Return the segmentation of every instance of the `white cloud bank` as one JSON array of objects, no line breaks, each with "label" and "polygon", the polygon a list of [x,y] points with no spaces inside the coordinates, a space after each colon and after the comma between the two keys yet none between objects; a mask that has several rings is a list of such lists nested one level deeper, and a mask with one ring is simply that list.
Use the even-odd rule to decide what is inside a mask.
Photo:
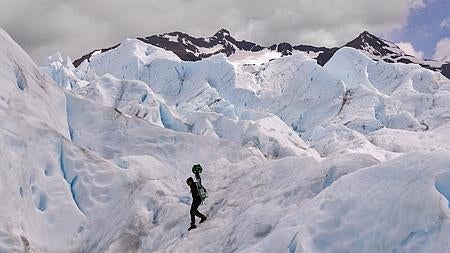
[{"label": "white cloud bank", "polygon": [[243,0],[210,0],[206,1],[196,0],[135,0],[121,1],[99,0],[94,1],[88,0],[35,0],[31,1],[19,0],[0,0],[0,25],[39,62],[43,57],[60,50],[66,55],[77,57],[96,48],[110,46],[122,41],[128,37],[146,36],[152,34],[178,30],[197,36],[209,36],[221,28],[229,29],[232,35],[240,39],[252,40],[264,45],[269,45],[276,42],[284,42],[331,46],[341,45],[355,37],[364,30],[383,35],[406,24],[408,15],[411,9],[424,8],[424,0],[384,0],[372,1],[350,0],[287,0],[283,1],[261,0],[257,1]]},{"label": "white cloud bank", "polygon": [[407,54],[410,55],[420,58],[423,58],[424,56],[424,52],[422,51],[417,51],[414,47],[410,42],[400,42],[395,44],[403,51]]},{"label": "white cloud bank", "polygon": [[442,38],[437,44],[435,49],[435,53],[433,57],[435,59],[441,61],[445,61],[450,62],[450,38]]}]

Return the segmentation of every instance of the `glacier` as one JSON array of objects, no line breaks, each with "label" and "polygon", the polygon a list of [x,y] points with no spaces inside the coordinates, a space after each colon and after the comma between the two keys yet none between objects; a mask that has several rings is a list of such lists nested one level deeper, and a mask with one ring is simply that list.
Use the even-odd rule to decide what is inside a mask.
[{"label": "glacier", "polygon": [[[171,52],[130,38],[113,49],[96,54],[76,67],[59,53],[49,56],[39,68],[4,31],[0,29],[0,159],[1,163],[0,252],[388,252],[450,252],[448,240],[450,233],[450,143],[450,81],[441,74],[412,64],[376,62],[354,48],[340,48],[323,67],[308,55],[300,52],[287,56],[262,52],[238,52],[230,57],[220,54],[194,62],[183,61]],[[197,163],[204,165],[203,181],[210,198],[199,208],[210,218],[195,230],[188,232],[190,196],[185,180],[191,173],[191,166]]]}]

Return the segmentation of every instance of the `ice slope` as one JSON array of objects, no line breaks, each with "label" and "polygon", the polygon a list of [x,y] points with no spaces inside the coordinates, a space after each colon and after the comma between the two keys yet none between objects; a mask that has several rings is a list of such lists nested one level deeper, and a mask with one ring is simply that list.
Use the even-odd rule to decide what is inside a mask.
[{"label": "ice slope", "polygon": [[[111,244],[123,235],[138,239],[142,234],[129,235],[129,230],[137,229],[149,229],[158,225],[158,220],[168,216],[174,221],[173,226],[177,234],[185,230],[185,223],[181,222],[189,198],[183,188],[186,168],[196,161],[208,164],[217,162],[209,153],[195,151],[198,146],[215,151],[219,161],[231,164],[249,159],[262,160],[260,152],[242,148],[231,143],[213,138],[180,133],[159,127],[137,117],[129,117],[112,108],[93,103],[61,88],[40,71],[29,58],[3,30],[0,35],[0,67],[2,103],[0,109],[0,157],[2,174],[0,188],[2,203],[0,210],[0,252],[102,252],[109,248]],[[149,196],[154,196],[155,192],[160,195],[155,201],[149,200]],[[83,130],[90,127],[96,128],[87,134]],[[83,147],[83,139],[90,143]],[[89,145],[97,140],[99,145]],[[143,228],[139,222],[144,222]]]},{"label": "ice slope", "polygon": [[[199,63],[181,62],[171,53],[156,47],[148,45],[138,40],[127,40],[114,50],[94,56],[90,63],[84,62],[76,71],[77,75],[88,77],[89,84],[73,91],[106,106],[111,106],[128,115],[144,118],[150,122],[170,129],[204,135],[212,135],[221,138],[231,140],[241,145],[254,145],[267,156],[283,157],[288,155],[307,153],[316,156],[315,152],[305,152],[306,144],[293,132],[291,128],[270,113],[253,113],[252,107],[256,108],[258,99],[255,94],[251,94],[248,87],[227,88],[227,83],[219,79],[221,74],[233,79],[234,67],[222,56],[215,57]],[[238,108],[220,94],[224,93],[233,101],[241,101],[244,105]],[[125,62],[112,60],[123,55],[129,56]],[[275,128],[289,134],[287,135],[274,133]],[[246,106],[248,100],[253,100],[252,105]],[[214,87],[212,83],[217,83],[223,87]],[[234,90],[238,90],[238,97],[233,95]],[[120,78],[127,81],[116,80]],[[59,80],[57,75],[54,80]]]},{"label": "ice slope", "polygon": [[[129,117],[118,112],[112,108],[98,106],[92,102],[68,94],[68,106],[73,110],[68,117],[68,121],[72,129],[72,141],[109,161],[113,167],[128,175],[127,186],[118,190],[107,187],[108,191],[100,196],[112,198],[116,197],[123,202],[113,204],[118,208],[117,212],[110,210],[104,210],[92,207],[93,227],[100,226],[99,222],[104,222],[110,225],[103,224],[104,229],[100,233],[96,229],[86,232],[84,244],[81,248],[87,251],[102,251],[124,240],[127,244],[134,239],[139,245],[141,238],[153,228],[158,226],[161,219],[172,224],[160,224],[169,229],[173,229],[173,233],[180,233],[185,230],[185,223],[177,221],[183,220],[186,203],[189,198],[183,190],[184,180],[188,173],[185,169],[195,162],[201,162],[207,166],[220,159],[232,164],[249,158],[261,160],[262,154],[239,148],[230,142],[177,132],[152,125],[139,117]],[[218,152],[198,152],[199,147]],[[101,218],[107,212],[108,221]],[[97,236],[93,236],[94,230]]]},{"label": "ice slope", "polygon": [[[382,160],[389,159],[395,156],[391,149],[378,148],[366,136],[377,130],[386,128],[410,130],[414,132],[428,130],[446,122],[445,118],[447,107],[441,101],[448,99],[449,81],[440,74],[411,64],[392,64],[384,62],[375,62],[357,50],[349,48],[340,49],[323,68],[301,53],[257,64],[243,64],[229,61],[229,58],[219,55],[196,62],[182,62],[171,53],[136,40],[127,40],[116,48],[99,55],[93,56],[89,64],[86,60],[83,70],[100,75],[109,73],[119,78],[142,80],[158,94],[181,115],[203,112],[218,114],[238,121],[246,119],[250,112],[269,119],[274,114],[324,157],[337,152],[363,152],[373,155]],[[219,136],[228,136],[215,133],[210,120],[194,120],[207,126],[193,133],[212,133]],[[131,55],[132,60],[127,58],[120,60],[123,55]],[[437,138],[438,143],[443,139]]]},{"label": "ice slope", "polygon": [[[186,229],[185,213],[188,208],[189,197],[183,186],[191,164],[199,162],[213,170],[239,162],[243,164],[237,168],[244,168],[265,160],[260,152],[252,147],[242,148],[216,137],[204,137],[180,133],[165,129],[135,115],[127,115],[112,107],[106,107],[58,88],[53,82],[40,74],[31,62],[22,63],[26,70],[41,76],[51,91],[55,93],[51,95],[41,94],[35,98],[22,97],[20,102],[29,102],[23,106],[11,104],[10,114],[2,118],[2,158],[8,176],[2,180],[1,186],[4,203],[2,210],[2,238],[0,246],[2,251],[63,252],[98,252],[120,248],[122,252],[140,249],[142,237],[151,231],[158,231],[163,228],[172,229],[171,236],[179,234]],[[137,82],[129,81],[130,93],[123,92],[122,98],[133,97],[136,87],[149,94],[149,99],[158,101],[156,96]],[[6,42],[2,43],[7,54],[16,54],[13,59],[20,59],[23,51],[11,52],[8,47],[14,43],[5,35]],[[61,112],[51,115],[57,119],[44,116],[56,109],[46,105],[47,101],[64,101],[57,105]],[[9,80],[2,83],[2,88],[16,88],[21,79],[15,80],[6,75]],[[125,85],[112,77],[104,76],[101,81],[104,85],[108,79],[113,85]],[[107,106],[117,94],[113,94],[101,102]],[[24,92],[35,91],[34,82],[27,85]],[[64,123],[50,125],[44,124],[58,120]],[[43,115],[34,113],[36,108],[42,109]],[[76,91],[83,93],[87,88]],[[22,123],[21,117],[27,118]],[[16,209],[23,210],[17,214]]]},{"label": "ice slope", "polygon": [[[85,73],[93,72],[99,76],[109,73],[120,79],[140,80],[148,84],[156,93],[161,95],[170,105],[174,105],[179,112],[184,113],[193,111],[212,112],[218,113],[233,119],[238,119],[243,111],[253,110],[274,114],[283,120],[289,126],[301,133],[310,134],[309,129],[313,128],[321,122],[334,116],[338,111],[345,92],[342,84],[335,80],[311,59],[301,54],[282,58],[259,65],[235,65],[229,62],[222,54],[197,62],[182,62],[171,53],[137,40],[127,40],[116,48],[99,55],[93,56]],[[122,60],[112,60],[119,59],[125,55],[130,55]]]},{"label": "ice slope", "polygon": [[[137,41],[128,40],[116,49],[92,58],[92,67],[83,68],[87,76],[103,76],[87,87],[109,87],[114,79],[108,73],[120,78],[139,79],[158,94],[173,114],[190,127],[180,130],[234,141],[270,158],[293,156],[288,158],[249,165],[245,162],[230,166],[226,161],[208,165],[213,168],[227,168],[212,171],[207,175],[211,196],[207,213],[211,218],[200,230],[178,236],[170,225],[151,229],[140,237],[139,247],[145,251],[172,252],[200,251],[213,252],[337,252],[347,249],[351,252],[427,252],[432,249],[448,251],[444,238],[448,233],[448,222],[438,217],[447,211],[441,207],[448,197],[445,165],[448,161],[447,106],[439,101],[446,101],[449,82],[440,75],[417,66],[374,62],[356,50],[343,48],[322,68],[301,54],[252,65],[229,61],[225,57],[217,56],[195,63],[186,63],[173,58],[170,54]],[[136,153],[134,141],[131,137],[131,146],[112,147],[104,133],[95,132],[96,123],[90,126],[84,122],[86,115],[82,115],[74,122],[81,122],[73,140],[108,158]],[[297,141],[310,155],[282,150],[260,145],[278,140],[286,146],[297,134],[309,142]],[[123,234],[108,248],[109,252],[125,251],[134,245],[128,242],[140,228],[135,227],[127,234]],[[414,200],[412,196],[423,191],[415,187],[415,180],[423,179],[432,190]],[[430,172],[425,175],[423,164],[428,164],[428,159],[442,162],[429,168]],[[113,158],[117,166],[128,167],[129,161],[123,158]],[[425,152],[444,149],[443,153],[403,155],[414,151]],[[81,88],[78,93],[95,102],[105,103],[100,99],[84,94]],[[428,212],[420,208],[423,199],[430,200]],[[390,202],[397,203],[405,195],[405,201],[394,211]],[[375,193],[368,197],[362,195],[367,185],[374,188],[366,194]],[[211,99],[227,102],[212,108]],[[150,151],[163,161],[169,159],[158,152]],[[117,60],[123,55],[132,55],[133,60]],[[143,58],[133,50],[150,52]],[[267,133],[279,135],[268,139],[260,134]],[[169,164],[181,170],[190,163],[181,165]],[[251,138],[244,132],[255,127]],[[132,83],[127,83],[128,88],[139,91]],[[410,206],[415,206],[410,216],[402,217],[410,211]],[[418,217],[429,217],[421,223],[417,222]],[[357,172],[363,167],[369,176]],[[125,97],[120,103],[132,105]],[[382,225],[372,228],[381,219]],[[318,159],[317,153],[326,159]],[[78,133],[86,138],[77,138]],[[120,108],[113,103],[107,105]],[[402,173],[395,171],[403,167]]]},{"label": "ice slope", "polygon": [[306,152],[306,144],[282,121],[278,118],[272,115],[257,116],[250,112],[246,112],[247,119],[242,118],[241,120],[231,119],[223,115],[214,113],[193,111],[185,115],[181,115],[171,107],[167,105],[164,99],[157,95],[144,83],[140,81],[121,81],[116,79],[108,74],[106,74],[97,80],[90,83],[86,86],[82,88],[74,90],[75,93],[103,105],[114,108],[118,111],[126,115],[141,118],[155,125],[178,131],[187,132],[205,136],[213,136],[222,139],[230,140],[240,145],[249,146],[253,146],[259,150],[267,157],[282,157],[295,154],[299,155],[307,153],[311,155],[316,155],[315,152]]},{"label": "ice slope", "polygon": [[[378,63],[374,62],[356,50],[345,48],[337,53],[323,69],[301,55],[287,57],[258,65],[231,64],[219,56],[193,64],[189,63],[183,70],[188,70],[189,75],[183,75],[183,86],[191,78],[200,83],[206,78],[210,88],[215,88],[218,93],[234,105],[238,120],[245,119],[247,110],[270,113],[266,108],[275,109],[270,98],[278,95],[277,100],[283,103],[295,101],[296,97],[287,100],[282,94],[291,81],[293,89],[300,89],[306,80],[319,79],[320,89],[315,92],[310,88],[302,94],[308,95],[317,94],[317,97],[305,98],[296,103],[297,111],[291,109],[285,104],[287,114],[276,114],[301,135],[308,137],[292,123],[296,118],[289,118],[289,113],[294,114],[306,107],[312,111],[304,110],[317,121],[318,128],[310,125],[304,127],[313,133],[308,139],[313,147],[323,156],[336,156],[336,163],[345,157],[362,155],[373,164],[400,156],[403,153],[420,150],[448,150],[446,135],[433,133],[434,127],[447,124],[443,119],[447,109],[432,101],[445,100],[448,93],[448,81],[438,74],[413,65]],[[329,117],[323,116],[327,111],[322,101],[311,105],[308,100],[316,100],[319,96],[330,97],[337,97],[339,102]],[[225,249],[243,249],[259,240],[244,237],[238,242],[230,241],[219,246],[216,250]],[[324,178],[322,185],[329,185],[340,176],[335,175],[335,168],[319,175]],[[272,225],[263,224],[261,228],[253,228],[264,232],[255,232],[256,236],[260,234],[270,233]],[[336,90],[324,88],[327,82],[341,88]],[[407,142],[409,136],[416,136],[419,141],[411,143]],[[195,240],[191,243],[181,240],[181,244],[188,243],[189,247],[195,247]],[[177,245],[168,249],[175,250],[187,247]],[[299,121],[304,125],[307,121],[302,116]],[[225,233],[224,238],[235,238],[230,234]],[[287,95],[298,94],[290,89]],[[424,142],[422,136],[430,136]],[[399,139],[403,138],[395,143],[391,139]],[[366,249],[377,251],[376,247]],[[236,189],[247,189],[242,186]],[[188,110],[198,110],[196,107]],[[217,74],[222,78],[216,79]],[[180,112],[186,111],[184,107]]]},{"label": "ice slope", "polygon": [[[167,118],[174,118],[168,109],[166,114],[161,114],[161,113],[166,107],[162,98],[156,94],[143,82],[126,80],[119,80],[110,75],[105,75],[97,80],[94,80],[90,82],[84,87],[74,90],[75,93],[89,99],[108,107],[116,108],[119,111],[128,115],[139,117],[155,125],[163,127],[169,123],[164,117],[166,115]],[[179,120],[179,129],[183,129],[183,123]]]},{"label": "ice slope", "polygon": [[448,252],[450,248],[448,241],[448,234],[450,230],[449,213],[449,159],[448,152],[443,153],[412,153],[381,164],[357,171],[341,178],[300,208],[287,215],[277,226],[277,230],[267,236],[266,240],[247,249],[243,252],[403,252]]},{"label": "ice slope", "polygon": [[[402,153],[406,150],[424,150],[431,151],[441,149],[449,150],[447,144],[448,137],[444,133],[448,123],[448,105],[443,101],[449,101],[450,82],[440,74],[424,69],[417,65],[393,64],[382,62],[374,62],[360,53],[350,48],[345,48],[338,51],[335,56],[323,67],[331,74],[344,82],[346,91],[345,101],[338,115],[330,122],[316,129],[311,144],[318,149],[323,149],[325,154],[331,153],[329,146],[342,145],[342,139],[359,139],[360,146],[367,150],[373,144],[389,152]],[[402,137],[411,140],[403,142],[401,148],[394,140]],[[419,141],[426,135],[427,141]],[[331,128],[331,133],[325,130]]]},{"label": "ice slope", "polygon": [[41,74],[30,58],[2,29],[0,35],[0,83],[1,87],[0,104],[0,153],[1,173],[0,192],[2,203],[0,210],[0,252],[17,252],[33,250],[37,252],[46,252],[49,246],[45,242],[54,241],[51,246],[55,251],[65,249],[73,240],[79,225],[85,219],[77,209],[65,181],[59,176],[60,172],[57,166],[59,159],[57,151],[60,143],[69,136],[69,132],[66,117],[66,102],[64,91],[58,87],[45,75]]},{"label": "ice slope", "polygon": [[43,63],[43,67],[41,67],[41,71],[45,72],[55,80],[59,84],[63,87],[69,90],[81,87],[87,82],[79,80],[75,73],[77,72],[71,61],[69,57],[65,57],[64,61],[62,55],[58,52],[46,58]]},{"label": "ice slope", "polygon": [[[57,82],[43,75],[21,49],[2,31],[0,35],[0,94],[4,102],[0,104],[0,146],[1,176],[0,193],[4,204],[0,209],[0,252],[448,252],[450,179],[448,81],[440,75],[417,66],[374,62],[356,50],[343,47],[323,68],[304,55],[298,54],[268,61],[263,54],[256,64],[229,61],[226,57],[219,55],[197,62],[183,62],[172,53],[135,40],[127,40],[116,48],[96,55],[75,69],[59,57],[51,57],[42,69]],[[188,234],[190,195],[185,182],[193,163],[200,163],[206,168],[202,176],[210,196],[200,210],[209,216],[208,221]]]}]

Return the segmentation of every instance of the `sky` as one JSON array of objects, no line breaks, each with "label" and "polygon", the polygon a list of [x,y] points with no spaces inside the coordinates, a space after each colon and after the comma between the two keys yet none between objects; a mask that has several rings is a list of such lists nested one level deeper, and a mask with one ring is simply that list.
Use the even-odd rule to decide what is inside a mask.
[{"label": "sky", "polygon": [[396,42],[400,42],[411,43],[406,47],[413,46],[414,48],[409,48],[413,52],[415,51],[416,55],[427,58],[450,61],[450,0],[424,0],[425,7],[421,8],[413,9],[409,15],[407,24],[399,30],[391,33],[388,38]]},{"label": "sky", "polygon": [[446,61],[450,61],[450,0],[282,0],[278,1],[268,0],[131,0],[124,1],[98,0],[0,0],[0,27],[8,32],[32,57],[39,65],[46,56],[59,52],[74,59],[95,49],[109,47],[126,39],[173,31],[181,31],[196,36],[206,37],[211,36],[221,28],[228,29],[235,38],[249,40],[266,46],[274,43],[287,42],[294,44],[307,44],[319,46],[341,46],[366,30],[374,34],[397,43],[405,52],[421,57]]}]

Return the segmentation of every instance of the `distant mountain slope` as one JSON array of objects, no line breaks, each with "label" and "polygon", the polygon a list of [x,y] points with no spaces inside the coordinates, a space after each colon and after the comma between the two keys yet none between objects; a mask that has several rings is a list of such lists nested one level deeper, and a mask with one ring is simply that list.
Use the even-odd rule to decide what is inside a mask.
[{"label": "distant mountain slope", "polygon": [[[425,68],[442,73],[445,77],[450,78],[450,68],[448,63],[444,64],[438,61],[421,59],[407,54],[392,42],[380,38],[366,31],[362,32],[358,37],[341,47],[330,48],[307,45],[298,45],[294,46],[285,42],[265,47],[252,42],[243,40],[239,41],[232,37],[229,31],[225,29],[221,29],[212,36],[205,38],[201,37],[197,38],[181,32],[173,32],[153,35],[138,39],[144,42],[173,52],[182,60],[187,61],[197,61],[223,52],[228,58],[238,52],[259,52],[266,50],[280,53],[282,56],[291,55],[296,52],[301,52],[305,53],[315,60],[321,66],[325,65],[338,49],[345,47],[351,47],[359,50],[363,52],[372,59],[377,61],[381,60],[391,63],[395,63],[418,64]],[[108,48],[98,49],[93,51],[77,59],[73,62],[76,68],[85,60],[89,60],[94,54],[102,53],[115,48],[120,44],[118,44]]]}]

